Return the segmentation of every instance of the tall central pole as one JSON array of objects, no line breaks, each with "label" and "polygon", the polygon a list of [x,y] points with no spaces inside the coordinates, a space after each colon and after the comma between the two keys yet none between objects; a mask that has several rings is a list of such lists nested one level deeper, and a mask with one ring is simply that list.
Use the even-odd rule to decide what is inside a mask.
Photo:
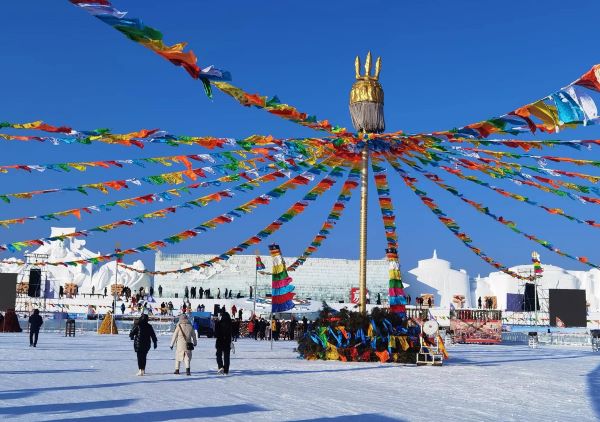
[{"label": "tall central pole", "polygon": [[385,123],[383,111],[384,99],[383,90],[378,80],[381,68],[381,58],[376,59],[375,72],[371,75],[371,53],[369,52],[365,60],[364,75],[360,74],[360,59],[356,56],[355,63],[355,81],[351,90],[349,108],[353,125],[360,135],[359,140],[364,142],[361,153],[361,197],[360,220],[359,280],[360,312],[366,314],[367,290],[367,240],[368,202],[369,150],[368,139],[364,134],[382,133],[385,129]]},{"label": "tall central pole", "polygon": [[367,232],[368,210],[368,194],[369,158],[367,141],[361,153],[361,192],[360,215],[360,243],[359,282],[360,306],[360,313],[366,313],[366,305],[367,287],[366,283],[367,279]]}]

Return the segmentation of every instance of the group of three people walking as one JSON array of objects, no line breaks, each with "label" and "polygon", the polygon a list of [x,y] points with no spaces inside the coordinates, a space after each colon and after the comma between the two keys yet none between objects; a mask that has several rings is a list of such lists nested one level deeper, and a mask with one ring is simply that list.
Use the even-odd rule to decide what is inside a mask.
[{"label": "group of three people walking", "polygon": [[[186,314],[179,315],[179,321],[176,326],[171,339],[170,348],[175,350],[175,374],[179,374],[180,366],[183,361],[186,371],[186,375],[191,375],[190,363],[192,358],[192,351],[197,344],[197,339],[195,331]],[[130,339],[134,341],[134,349],[137,355],[138,365],[138,376],[143,376],[145,373],[147,355],[152,345],[157,349],[157,338],[153,328],[149,323],[147,315],[143,313],[130,332]],[[218,374],[228,375],[229,371],[232,334],[232,321],[230,315],[226,312],[222,312],[218,320],[215,325],[216,349],[216,356],[218,368]]]}]

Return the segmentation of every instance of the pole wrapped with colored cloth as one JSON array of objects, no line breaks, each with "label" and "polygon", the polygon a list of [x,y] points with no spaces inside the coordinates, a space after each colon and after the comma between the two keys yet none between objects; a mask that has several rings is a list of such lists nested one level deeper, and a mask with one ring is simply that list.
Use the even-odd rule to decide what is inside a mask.
[{"label": "pole wrapped with colored cloth", "polygon": [[272,260],[272,313],[284,312],[294,308],[293,298],[295,294],[293,293],[294,287],[291,283],[292,279],[288,275],[285,263],[278,245],[273,244],[268,246],[269,248]]}]

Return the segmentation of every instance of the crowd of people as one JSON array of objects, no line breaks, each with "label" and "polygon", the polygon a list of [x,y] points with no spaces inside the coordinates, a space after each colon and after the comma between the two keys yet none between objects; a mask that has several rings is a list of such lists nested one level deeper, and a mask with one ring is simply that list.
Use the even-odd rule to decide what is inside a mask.
[{"label": "crowd of people", "polygon": [[[272,340],[276,341],[283,340],[294,340],[296,337],[296,333],[298,326],[298,321],[293,317],[288,321],[283,321],[275,316],[271,321],[267,320],[263,317],[258,317],[254,316],[247,324],[248,333],[248,337],[258,340]],[[309,324],[307,318],[303,317],[301,323],[302,331],[304,334],[308,330]]]},{"label": "crowd of people", "polygon": [[[223,295],[221,294],[221,290],[219,287],[215,295],[211,294],[210,288],[204,289],[201,285],[198,289],[194,286],[191,287],[185,286],[183,293],[183,298],[186,299],[205,299],[233,299],[233,290],[226,288]],[[239,290],[235,297],[240,298],[243,296]],[[159,296],[162,297],[162,286],[159,286]]]}]

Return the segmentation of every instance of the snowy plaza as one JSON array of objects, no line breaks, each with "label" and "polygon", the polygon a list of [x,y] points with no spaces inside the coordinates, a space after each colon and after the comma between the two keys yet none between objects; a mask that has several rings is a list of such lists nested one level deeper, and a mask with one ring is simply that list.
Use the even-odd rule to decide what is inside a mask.
[{"label": "snowy plaza", "polygon": [[203,338],[194,352],[191,377],[173,375],[173,352],[168,349],[169,336],[159,336],[157,349],[150,351],[146,377],[135,377],[136,366],[132,343],[126,335],[102,336],[91,333],[68,339],[56,333],[42,333],[37,349],[27,348],[26,334],[0,334],[0,380],[0,419],[20,421],[154,421],[207,419],[229,421],[443,421],[591,421],[600,419],[600,361],[589,348],[548,347],[532,350],[525,345],[456,345],[450,349],[451,357],[443,367],[423,367],[370,363],[351,363],[299,360],[294,350],[295,342],[276,342],[271,352],[269,343],[245,339],[238,341],[229,377],[220,377],[215,374],[214,340]]},{"label": "snowy plaza", "polygon": [[597,49],[600,1],[493,2],[325,1],[284,2],[272,0],[250,2],[85,0],[31,1],[3,1],[0,127],[0,421],[399,421],[600,422],[600,184],[600,60]]}]

